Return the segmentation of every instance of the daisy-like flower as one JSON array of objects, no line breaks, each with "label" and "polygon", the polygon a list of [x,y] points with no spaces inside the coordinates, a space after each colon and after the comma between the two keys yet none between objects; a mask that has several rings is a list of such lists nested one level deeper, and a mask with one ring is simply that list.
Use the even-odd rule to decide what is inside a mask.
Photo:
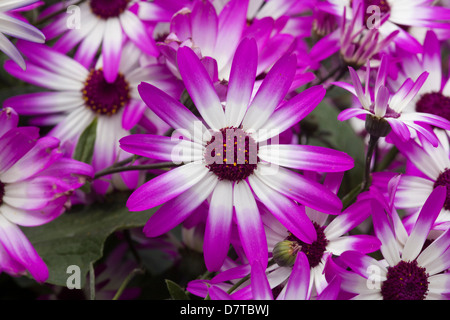
[{"label": "daisy-like flower", "polygon": [[[380,53],[391,44],[398,34],[398,31],[394,31],[382,37],[378,28],[367,28],[365,22],[365,14],[361,3],[355,2],[353,5],[354,14],[347,15],[347,8],[345,8],[341,18],[340,26],[335,30],[318,41],[311,50],[310,55],[316,60],[321,60],[339,51],[340,57],[344,64],[357,69],[369,62],[373,57]],[[382,25],[386,22],[386,18],[379,20],[379,24]],[[319,10],[323,16],[324,13]]]},{"label": "daisy-like flower", "polygon": [[[268,273],[258,260],[251,264],[241,265],[229,268],[219,273],[210,280],[194,280],[189,282],[186,290],[193,294],[204,298],[208,297],[215,300],[310,300],[309,288],[310,280],[309,263],[305,254],[300,251],[295,259],[295,262],[289,276],[282,274]],[[340,292],[340,277],[335,277],[318,296],[315,297],[316,300],[335,300]],[[283,295],[277,288],[273,289],[273,283],[278,283],[280,280],[276,277],[287,278],[284,282]],[[235,286],[241,283],[237,289]]]},{"label": "daisy-like flower", "polygon": [[450,121],[450,83],[449,78],[444,76],[441,52],[441,45],[434,30],[428,30],[425,37],[423,48],[423,54],[419,55],[411,54],[403,50],[398,50],[398,55],[401,59],[400,65],[400,71],[396,79],[389,79],[388,82],[393,86],[400,87],[403,81],[409,78],[416,79],[420,76],[423,71],[427,71],[429,75],[415,97],[410,104],[405,107],[405,112],[420,112],[432,114],[440,116]]},{"label": "daisy-like flower", "polygon": [[[446,299],[446,294],[450,293],[450,274],[445,272],[450,266],[450,230],[443,231],[436,237],[431,236],[432,227],[445,201],[447,192],[445,187],[440,186],[433,191],[423,206],[416,222],[409,235],[401,224],[392,222],[399,220],[397,215],[395,221],[390,212],[386,214],[379,202],[373,201],[373,221],[375,233],[382,243],[380,250],[384,260],[380,261],[356,251],[345,251],[339,258],[341,265],[333,265],[333,271],[342,277],[341,289],[345,291],[356,295],[351,299],[413,300],[436,299]],[[352,271],[344,269],[342,265],[349,267]]]},{"label": "daisy-like flower", "polygon": [[387,18],[386,22],[378,26],[380,34],[384,37],[386,37],[393,32],[399,32],[394,40],[397,45],[410,52],[418,53],[422,52],[421,44],[409,32],[405,31],[406,27],[419,27],[443,29],[450,29],[448,22],[450,18],[450,9],[448,8],[434,5],[433,1],[427,0],[415,0],[411,1],[405,0],[328,0],[320,5],[323,9],[329,12],[341,16],[345,9],[350,15],[354,14],[354,9],[361,5],[365,16],[365,22],[369,27],[378,20]]},{"label": "daisy-like flower", "polygon": [[[147,115],[145,103],[141,99],[137,91],[138,84],[144,81],[154,84],[169,94],[179,98],[183,88],[182,83],[171,74],[164,65],[148,65],[141,68],[138,63],[139,50],[135,49],[134,44],[130,42],[123,49],[124,56],[120,63],[118,76],[113,83],[107,83],[100,58],[95,68],[87,69],[73,59],[46,46],[22,42],[18,45],[28,58],[28,70],[24,72],[9,60],[5,64],[5,69],[12,75],[24,81],[51,90],[36,93],[14,96],[4,101],[4,106],[13,107],[19,114],[36,116],[33,123],[39,125],[49,125],[54,126],[49,135],[59,138],[67,153],[71,154],[81,133],[97,118],[97,126],[92,165],[96,171],[102,170],[117,161],[127,157],[126,153],[120,150],[118,143],[120,138],[129,134],[129,130],[141,121],[149,121],[147,116],[157,117],[153,115]],[[112,177],[124,182],[127,188],[135,188],[138,182],[139,172],[127,172]],[[106,192],[110,186],[109,176],[104,179],[96,179],[93,183],[95,190],[102,194]]]},{"label": "daisy-like flower", "polygon": [[0,272],[6,272],[12,275],[23,275],[28,271],[37,281],[42,282],[48,278],[48,271],[47,267],[19,226],[29,227],[38,226],[49,222],[61,215],[71,205],[70,198],[73,191],[83,185],[87,178],[93,177],[93,171],[91,166],[71,159],[65,158],[59,148],[59,140],[53,137],[47,137],[39,138],[39,129],[35,127],[17,127],[19,118],[16,112],[8,107],[0,111],[0,144],[2,151],[0,158]]},{"label": "daisy-like flower", "polygon": [[[79,5],[80,26],[71,29],[67,28],[67,15],[65,11],[50,24],[42,29],[48,40],[59,37],[53,46],[55,50],[65,53],[77,47],[74,58],[87,68],[91,68],[96,59],[96,55],[100,48],[104,67],[104,78],[109,83],[116,81],[119,74],[119,67],[122,55],[126,56],[123,52],[126,39],[132,42],[143,52],[152,56],[158,56],[159,52],[153,39],[146,26],[131,8],[139,0],[89,0]],[[62,6],[61,4],[57,4],[42,13],[42,19]]]},{"label": "daisy-like flower", "polygon": [[[286,293],[287,288],[286,283],[294,272],[293,267],[299,253],[303,253],[306,257],[309,270],[308,281],[306,285],[307,297],[318,298],[328,285],[328,281],[325,277],[324,270],[329,257],[341,255],[344,251],[355,250],[365,254],[379,250],[380,244],[378,239],[369,235],[349,235],[348,233],[358,226],[371,215],[371,201],[363,200],[356,202],[337,216],[332,216],[306,207],[306,213],[313,223],[316,233],[316,240],[311,243],[306,243],[296,237],[269,214],[267,210],[263,210],[262,218],[266,231],[270,256],[277,263],[267,269],[266,273],[270,281],[270,286],[282,299]],[[331,190],[337,192],[342,175],[328,174],[324,184]]]},{"label": "daisy-like flower", "polygon": [[384,55],[381,61],[373,88],[370,85],[370,66],[368,62],[365,72],[365,87],[362,86],[361,80],[355,70],[349,66],[350,75],[354,86],[341,82],[334,83],[355,95],[360,102],[362,107],[349,108],[341,112],[338,117],[339,121],[344,121],[350,118],[355,117],[366,120],[366,129],[371,136],[383,137],[387,135],[391,129],[396,134],[406,141],[417,134],[424,137],[435,146],[437,146],[438,141],[435,135],[429,130],[429,126],[435,126],[446,130],[450,130],[450,122],[442,117],[432,114],[419,112],[407,113],[403,113],[404,108],[412,101],[417,94],[427,78],[428,72],[425,71],[414,81],[408,78],[395,93],[392,93],[386,85],[386,79],[389,67],[388,56]]},{"label": "daisy-like flower", "polygon": [[5,35],[33,42],[41,43],[45,43],[45,36],[40,30],[24,21],[18,19],[7,13],[16,9],[25,7],[29,5],[37,2],[37,0],[8,0],[0,2],[0,51],[4,52],[9,57],[18,64],[21,68],[25,70],[26,66],[24,59],[18,50]]},{"label": "daisy-like flower", "polygon": [[145,235],[152,237],[163,234],[183,221],[211,195],[211,200],[206,225],[204,247],[205,262],[209,270],[219,270],[229,249],[231,227],[234,219],[237,224],[244,250],[250,261],[260,260],[263,265],[267,262],[267,243],[255,197],[259,198],[283,224],[297,236],[308,242],[315,241],[315,231],[311,223],[302,225],[307,220],[294,200],[327,213],[340,213],[342,203],[336,195],[321,184],[286,168],[324,172],[343,171],[353,168],[353,159],[343,152],[310,146],[267,144],[263,143],[289,128],[309,113],[324,98],[325,90],[321,87],[314,87],[304,91],[288,101],[283,100],[294,78],[296,63],[296,56],[283,56],[268,73],[255,96],[251,100],[257,65],[257,49],[255,39],[244,39],[239,46],[233,60],[225,107],[221,103],[206,70],[195,53],[188,47],[179,48],[177,56],[178,66],[187,90],[204,121],[210,130],[183,105],[152,85],[143,83],[139,87],[140,94],[149,107],[181,135],[183,139],[150,135],[133,135],[120,139],[121,147],[128,152],[164,161],[187,162],[182,165],[149,181],[137,189],[128,199],[127,206],[132,211],[140,211],[163,204],[149,220],[144,228]]},{"label": "daisy-like flower", "polygon": [[231,61],[241,38],[246,25],[246,16],[248,5],[248,0],[231,0],[223,9],[219,15],[214,7],[209,1],[195,1],[191,10],[187,8],[179,11],[171,18],[170,33],[166,38],[164,42],[160,43],[160,48],[168,63],[175,74],[179,74],[177,69],[176,52],[180,46],[189,46],[199,53],[199,57],[212,57],[217,65],[218,79],[228,79],[230,70]]},{"label": "daisy-like flower", "polygon": [[435,189],[440,186],[445,186],[447,189],[447,198],[436,221],[435,228],[443,229],[448,227],[450,223],[450,182],[449,137],[443,132],[436,134],[439,138],[439,143],[437,147],[432,146],[428,143],[424,142],[420,144],[416,141],[404,142],[394,136],[390,137],[394,144],[407,159],[406,172],[401,175],[399,185],[395,197],[395,204],[398,208],[407,210],[409,214],[407,217],[408,225],[415,222],[422,206],[433,191]]},{"label": "daisy-like flower", "polygon": [[[231,0],[219,11],[211,2],[198,0],[193,3],[192,9],[185,8],[176,13],[171,19],[170,32],[163,42],[158,42],[161,51],[170,69],[179,77],[176,56],[177,49],[184,46],[189,46],[196,52],[211,74],[215,82],[225,83],[229,80],[232,58],[241,39],[246,37],[255,39],[258,47],[258,56],[257,75],[260,79],[282,55],[292,51],[297,37],[283,30],[289,27],[286,19],[278,21],[271,17],[266,17],[253,21],[247,26],[246,14],[248,10],[248,0]],[[304,73],[304,68],[299,68],[292,88],[300,87],[314,78],[312,73]]]}]

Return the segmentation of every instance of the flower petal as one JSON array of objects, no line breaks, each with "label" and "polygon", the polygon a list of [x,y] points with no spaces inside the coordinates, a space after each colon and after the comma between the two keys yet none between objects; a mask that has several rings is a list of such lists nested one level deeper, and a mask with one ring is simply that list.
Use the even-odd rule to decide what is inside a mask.
[{"label": "flower petal", "polygon": [[250,264],[255,261],[260,261],[262,266],[267,266],[268,259],[267,242],[264,230],[258,208],[256,202],[247,182],[243,181],[235,184],[234,189],[233,197],[240,240],[246,256],[250,263]]},{"label": "flower petal", "polygon": [[196,163],[190,163],[181,166],[150,180],[133,192],[130,196],[127,202],[127,206],[130,211],[140,211],[155,207],[170,200],[179,195],[193,186],[204,178],[208,172],[204,165]]},{"label": "flower petal", "polygon": [[182,47],[178,49],[177,60],[180,73],[191,98],[198,110],[203,117],[206,123],[208,123],[212,129],[218,130],[225,127],[225,118],[224,111],[210,78],[206,70],[195,53],[188,47]]},{"label": "flower petal", "polygon": [[231,182],[226,180],[218,182],[213,192],[206,224],[203,249],[206,267],[210,271],[217,271],[221,268],[229,250],[233,212],[233,186]]}]

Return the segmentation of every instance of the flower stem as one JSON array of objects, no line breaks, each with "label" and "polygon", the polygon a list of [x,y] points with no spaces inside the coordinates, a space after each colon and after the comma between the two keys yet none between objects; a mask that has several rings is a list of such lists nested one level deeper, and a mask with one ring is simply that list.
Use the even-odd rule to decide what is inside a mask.
[{"label": "flower stem", "polygon": [[140,268],[136,268],[131,271],[125,279],[116,293],[112,300],[118,300],[129,283],[136,274],[143,274],[144,272],[145,271]]},{"label": "flower stem", "polygon": [[98,172],[95,174],[93,180],[97,179],[104,176],[111,174],[116,173],[127,171],[137,171],[144,170],[161,169],[165,168],[176,167],[180,165],[181,164],[176,164],[172,162],[162,162],[160,163],[155,163],[144,165],[137,165],[121,167],[116,167],[118,166],[114,165]]},{"label": "flower stem", "polygon": [[370,187],[371,179],[371,168],[372,158],[378,142],[379,138],[379,137],[372,135],[370,135],[368,147],[366,156],[365,165],[365,171],[363,185],[361,191],[366,191]]}]

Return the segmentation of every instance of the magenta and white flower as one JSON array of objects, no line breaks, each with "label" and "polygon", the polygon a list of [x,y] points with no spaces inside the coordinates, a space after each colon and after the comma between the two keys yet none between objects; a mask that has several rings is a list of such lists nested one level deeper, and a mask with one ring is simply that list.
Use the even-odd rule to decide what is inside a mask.
[{"label": "magenta and white flower", "polygon": [[[384,260],[379,260],[356,251],[346,251],[339,257],[340,265],[334,264],[329,271],[342,277],[341,287],[343,291],[353,294],[353,299],[372,300],[410,300],[439,299],[446,300],[449,293],[450,273],[445,272],[450,266],[450,230],[448,229],[435,235],[432,227],[446,199],[447,192],[445,187],[439,186],[432,192],[423,206],[416,222],[409,234],[399,222],[398,212],[386,211],[385,206],[376,201],[373,202],[373,222],[375,233],[382,243],[380,250]],[[351,271],[344,268],[349,267]]]},{"label": "magenta and white flower", "polygon": [[[137,16],[132,6],[140,0],[89,0],[79,5],[79,13],[80,21],[79,28],[67,28],[68,15],[64,12],[57,16],[54,21],[42,29],[48,40],[58,39],[52,47],[56,50],[65,54],[76,47],[74,59],[87,68],[93,67],[97,60],[96,53],[100,50],[103,61],[105,80],[109,83],[113,83],[119,75],[119,67],[122,55],[127,56],[123,51],[126,41],[131,41],[141,52],[153,56],[158,56],[159,52],[151,33],[147,29],[146,24]],[[42,13],[42,19],[58,10],[66,4],[59,3],[50,7]],[[75,0],[67,4],[76,4]]]},{"label": "magenta and white flower", "polygon": [[0,2],[0,51],[4,52],[9,57],[18,64],[21,68],[25,70],[26,66],[24,59],[18,50],[5,35],[5,34],[12,37],[38,43],[45,43],[45,36],[40,30],[26,22],[11,15],[10,11],[25,7],[29,5],[37,2],[37,0],[9,0]]},{"label": "magenta and white flower", "polygon": [[48,276],[48,268],[20,228],[20,226],[29,227],[38,226],[49,222],[61,215],[71,205],[70,198],[73,191],[83,185],[87,179],[93,176],[92,166],[64,157],[59,148],[59,140],[53,137],[47,137],[39,138],[39,129],[35,127],[17,127],[19,118],[16,112],[8,107],[0,111],[0,146],[2,150],[0,157],[0,272],[4,272],[14,275],[22,275],[28,271],[37,281],[44,282]]},{"label": "magenta and white flower", "polygon": [[438,141],[435,135],[429,129],[430,126],[435,126],[446,130],[450,130],[450,122],[442,117],[433,114],[418,112],[403,113],[404,108],[415,98],[428,76],[428,72],[424,71],[415,81],[409,78],[404,82],[398,90],[393,93],[386,85],[386,80],[389,70],[389,65],[388,56],[384,55],[378,70],[374,85],[371,88],[370,67],[368,62],[365,72],[365,86],[363,87],[361,79],[353,68],[349,67],[350,75],[354,86],[343,82],[335,82],[333,83],[347,90],[357,97],[360,102],[362,107],[349,108],[341,112],[338,117],[339,121],[344,121],[350,118],[355,117],[366,121],[366,127],[369,132],[367,117],[381,127],[385,127],[386,122],[391,130],[405,141],[418,135],[422,136],[435,146],[437,146]]},{"label": "magenta and white flower", "polygon": [[[119,65],[119,73],[114,82],[110,83],[106,81],[102,60],[98,61],[95,68],[88,69],[73,59],[46,46],[22,42],[18,44],[28,59],[28,70],[25,72],[9,61],[5,62],[5,69],[12,75],[24,81],[49,90],[41,92],[10,97],[3,105],[12,107],[20,114],[34,116],[32,124],[54,126],[49,135],[59,138],[67,153],[72,153],[80,135],[93,120],[97,118],[97,130],[92,163],[95,170],[99,171],[128,156],[124,151],[119,148],[118,142],[120,138],[129,134],[129,130],[141,123],[148,128],[153,120],[160,121],[155,115],[148,111],[137,90],[137,86],[144,80],[162,89],[168,94],[178,98],[183,90],[183,84],[171,74],[164,65],[157,64],[140,67],[137,58],[140,54],[131,41],[122,49],[124,54]],[[126,187],[131,189],[137,187],[139,172],[129,172],[94,180],[93,187],[103,195],[111,186],[111,179],[118,178],[119,184],[122,179]]]},{"label": "magenta and white flower", "polygon": [[[391,137],[393,143],[407,159],[406,172],[401,175],[398,188],[395,197],[395,206],[401,209],[407,210],[408,216],[406,217],[408,225],[413,224],[416,220],[421,208],[434,189],[441,185],[447,187],[447,198],[435,223],[435,228],[444,229],[450,227],[450,161],[449,157],[450,153],[449,138],[445,132],[436,132],[439,139],[439,143],[437,147],[432,146],[427,142],[420,143],[416,141],[410,141],[406,143],[395,137]],[[383,175],[391,176],[388,173]]]},{"label": "magenta and white flower", "polygon": [[365,234],[355,235],[349,235],[351,231],[365,221],[371,215],[371,202],[366,200],[361,200],[350,206],[337,216],[331,216],[306,207],[307,214],[313,223],[317,234],[316,240],[309,244],[297,238],[270,215],[266,214],[261,216],[266,229],[269,249],[278,265],[267,268],[268,277],[273,279],[270,283],[270,287],[277,290],[280,300],[287,294],[286,281],[293,276],[294,271],[292,263],[300,252],[304,252],[309,270],[308,280],[310,280],[305,286],[305,293],[307,298],[318,298],[327,287],[329,282],[324,273],[328,259],[333,256],[340,256],[343,252],[353,250],[366,254],[377,251],[380,246],[379,240],[374,236]]},{"label": "magenta and white flower", "polygon": [[[367,28],[365,21],[365,12],[361,2],[354,1],[352,7],[353,9],[352,14],[347,14],[348,9],[344,7],[343,12],[340,18],[339,27],[325,36],[314,44],[310,51],[309,56],[314,60],[323,60],[339,51],[340,58],[345,65],[351,66],[356,69],[370,62],[372,64],[379,64],[376,58],[389,47],[398,35],[398,31],[394,31],[382,36],[379,28]],[[322,11],[318,10],[318,19],[325,20],[332,19],[326,10]],[[386,16],[377,23],[383,26],[386,22]],[[326,22],[321,23],[326,25]]]},{"label": "magenta and white flower", "polygon": [[428,30],[425,37],[422,55],[411,54],[403,50],[397,49],[398,54],[401,58],[400,69],[396,79],[388,78],[388,82],[395,88],[399,88],[403,82],[409,78],[416,79],[425,71],[429,73],[428,77],[414,99],[405,108],[404,112],[422,112],[437,115],[450,121],[450,84],[449,77],[445,75],[441,52],[441,45],[434,30]]},{"label": "magenta and white flower", "polygon": [[[260,260],[263,265],[267,263],[267,242],[255,197],[264,203],[286,228],[306,242],[313,242],[316,235],[312,224],[302,225],[307,219],[301,212],[296,201],[327,213],[340,213],[342,203],[336,195],[321,184],[287,168],[324,172],[343,171],[353,168],[353,159],[342,152],[314,146],[263,144],[269,140],[297,123],[319,104],[326,91],[321,87],[313,87],[300,93],[288,101],[283,100],[294,78],[296,62],[295,56],[283,56],[268,73],[255,96],[251,101],[257,65],[257,48],[254,39],[244,39],[239,46],[233,60],[225,107],[221,103],[206,70],[195,53],[188,47],[179,48],[177,55],[178,66],[187,90],[203,119],[204,124],[183,105],[152,85],[144,83],[138,87],[142,98],[153,111],[180,134],[176,138],[148,135],[131,135],[121,139],[120,144],[125,151],[146,157],[185,164],[153,179],[138,188],[128,199],[127,206],[131,211],[139,211],[162,205],[147,223],[144,229],[145,234],[152,237],[165,233],[183,221],[210,196],[210,207],[206,224],[204,252],[206,265],[211,270],[218,270],[226,257],[229,247],[232,222],[237,224],[245,253],[250,261]],[[235,157],[228,157],[231,152]]]},{"label": "magenta and white flower", "polygon": [[[175,75],[179,76],[176,58],[178,48],[185,46],[191,47],[197,54],[216,82],[229,80],[232,60],[237,47],[241,40],[246,37],[255,39],[258,47],[258,55],[257,76],[262,77],[282,55],[292,51],[296,43],[296,36],[283,31],[284,27],[289,27],[286,19],[276,21],[271,16],[252,21],[248,26],[246,16],[249,5],[248,0],[231,0],[218,10],[208,1],[193,1],[192,8],[185,8],[177,12],[171,19],[170,32],[162,42],[158,42],[162,54],[165,58],[167,64]],[[292,87],[295,89],[314,79],[313,73],[305,73],[305,68],[299,69]]]}]

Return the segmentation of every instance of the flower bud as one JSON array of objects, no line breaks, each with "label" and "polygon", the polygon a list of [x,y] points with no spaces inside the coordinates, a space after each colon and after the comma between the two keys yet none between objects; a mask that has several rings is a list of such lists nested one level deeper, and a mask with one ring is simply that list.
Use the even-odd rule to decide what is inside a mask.
[{"label": "flower bud", "polygon": [[297,253],[302,248],[298,243],[294,241],[285,240],[276,244],[272,252],[274,261],[280,266],[285,267],[289,267],[293,266],[296,259]]}]

